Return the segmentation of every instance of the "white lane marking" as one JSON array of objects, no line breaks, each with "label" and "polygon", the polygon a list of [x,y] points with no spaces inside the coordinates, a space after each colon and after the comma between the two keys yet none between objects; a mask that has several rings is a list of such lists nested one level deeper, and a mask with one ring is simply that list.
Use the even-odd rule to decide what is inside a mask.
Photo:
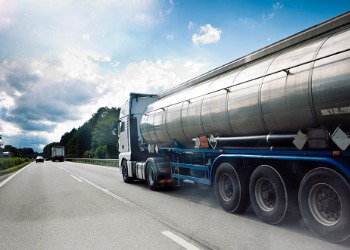
[{"label": "white lane marking", "polygon": [[84,182],[82,180],[77,177],[73,175],[70,176],[72,177],[78,181],[80,182]]},{"label": "white lane marking", "polygon": [[[141,207],[113,193],[107,189],[104,188],[72,172],[64,168],[62,168],[62,169],[71,174],[72,178],[75,175],[80,177],[78,178],[98,189],[102,191],[108,195],[118,200],[131,207],[136,208],[148,214],[153,217],[155,216],[149,212]],[[163,231],[162,234],[163,234],[183,247],[188,250],[200,250],[200,249],[176,235],[169,231]],[[162,222],[165,224],[167,223]]]},{"label": "white lane marking", "polygon": [[28,165],[24,167],[10,176],[0,183],[0,188],[4,185],[14,177],[22,171],[27,168]]},{"label": "white lane marking", "polygon": [[135,204],[119,196],[118,195],[111,192],[109,190],[102,187],[84,178],[80,176],[79,176],[80,178],[94,187],[100,190],[116,199],[117,199],[125,204],[126,204],[132,207],[142,209],[139,207]]},{"label": "white lane marking", "polygon": [[142,208],[131,202],[109,191],[109,190],[102,187],[80,176],[64,168],[61,168],[72,175],[71,176],[75,175],[79,177],[78,178],[85,182],[102,191],[110,196],[111,196],[116,199],[131,207],[137,208],[143,210]]},{"label": "white lane marking", "polygon": [[192,244],[188,242],[182,238],[173,233],[169,231],[164,231],[161,233],[177,243],[183,247],[188,250],[201,250]]}]

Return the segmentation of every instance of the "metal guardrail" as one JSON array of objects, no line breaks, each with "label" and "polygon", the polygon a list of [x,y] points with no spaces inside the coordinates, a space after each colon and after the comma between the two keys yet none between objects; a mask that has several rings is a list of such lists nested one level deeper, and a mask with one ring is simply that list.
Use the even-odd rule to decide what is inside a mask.
[{"label": "metal guardrail", "polygon": [[119,167],[119,160],[117,159],[106,159],[88,158],[65,158],[66,161],[78,162],[83,163],[93,164],[107,166]]}]

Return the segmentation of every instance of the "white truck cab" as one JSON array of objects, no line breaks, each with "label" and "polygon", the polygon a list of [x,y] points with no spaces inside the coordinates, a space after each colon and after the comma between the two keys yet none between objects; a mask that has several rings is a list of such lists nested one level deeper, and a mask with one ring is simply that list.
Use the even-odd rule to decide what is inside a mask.
[{"label": "white truck cab", "polygon": [[121,107],[120,114],[120,118],[118,122],[118,131],[119,141],[118,139],[120,169],[126,182],[131,181],[136,174],[138,179],[145,179],[145,168],[143,163],[142,167],[135,167],[136,162],[145,162],[149,156],[146,143],[143,139],[140,132],[140,124],[141,118],[148,105],[158,100],[157,95],[151,94],[130,93],[129,100]]}]

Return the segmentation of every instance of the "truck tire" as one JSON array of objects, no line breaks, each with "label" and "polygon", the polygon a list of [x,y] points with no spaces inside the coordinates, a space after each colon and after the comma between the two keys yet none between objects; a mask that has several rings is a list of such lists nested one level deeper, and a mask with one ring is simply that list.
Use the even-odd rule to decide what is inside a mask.
[{"label": "truck tire", "polygon": [[253,171],[250,179],[249,186],[250,199],[252,207],[257,216],[263,221],[269,224],[277,224],[281,222],[284,218],[286,214],[288,206],[288,195],[286,186],[284,181],[281,176],[273,167],[266,165],[261,165]]},{"label": "truck tire", "polygon": [[312,232],[313,232],[320,238],[330,242],[341,242],[350,237],[350,184],[338,173],[331,169],[321,167],[312,170],[305,175],[300,185],[298,197],[300,209],[302,215],[305,222]]},{"label": "truck tire", "polygon": [[158,186],[158,175],[156,165],[153,159],[151,159],[147,164],[146,178],[147,182],[149,188],[154,191],[157,190]]},{"label": "truck tire", "polygon": [[214,186],[216,198],[223,209],[228,212],[235,213],[240,213],[244,212],[247,207],[249,203],[249,197],[248,186],[245,184],[248,183],[248,178],[245,178],[245,175],[240,173],[236,168],[229,163],[225,162],[220,164],[216,172],[215,177]]},{"label": "truck tire", "polygon": [[131,183],[135,180],[133,178],[128,176],[128,171],[127,162],[124,160],[122,163],[122,176],[125,183]]}]

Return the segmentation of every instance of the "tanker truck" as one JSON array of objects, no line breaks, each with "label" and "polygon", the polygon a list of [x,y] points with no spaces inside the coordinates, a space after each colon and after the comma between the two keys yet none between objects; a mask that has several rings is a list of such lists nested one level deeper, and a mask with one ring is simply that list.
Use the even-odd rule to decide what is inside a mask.
[{"label": "tanker truck", "polygon": [[213,187],[218,202],[225,211],[232,213],[243,213],[250,204],[259,219],[270,224],[278,224],[288,215],[298,210],[306,224],[318,237],[331,242],[340,242],[349,238],[350,232],[350,82],[350,12],[347,12],[210,71],[159,94],[130,93],[128,100],[121,108],[119,120],[116,124],[118,139],[120,170],[124,182],[130,183],[136,180],[145,180],[152,191],[168,185],[180,185],[185,181]]}]

